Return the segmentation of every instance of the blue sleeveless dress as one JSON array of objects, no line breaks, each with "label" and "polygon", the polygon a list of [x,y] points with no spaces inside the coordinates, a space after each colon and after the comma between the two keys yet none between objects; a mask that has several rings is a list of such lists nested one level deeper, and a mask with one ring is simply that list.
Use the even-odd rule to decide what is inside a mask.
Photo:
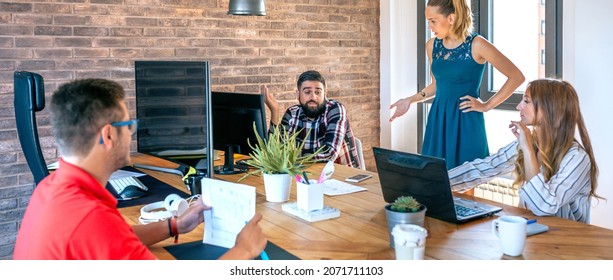
[{"label": "blue sleeveless dress", "polygon": [[459,109],[460,97],[468,95],[478,98],[480,86],[485,66],[474,61],[471,49],[473,40],[478,34],[474,33],[468,36],[464,43],[453,49],[448,49],[443,46],[442,40],[435,38],[433,46],[431,70],[436,80],[436,93],[428,117],[422,150],[422,154],[446,159],[448,170],[465,162],[488,156],[489,152],[485,128],[483,112],[472,112],[464,113]]}]

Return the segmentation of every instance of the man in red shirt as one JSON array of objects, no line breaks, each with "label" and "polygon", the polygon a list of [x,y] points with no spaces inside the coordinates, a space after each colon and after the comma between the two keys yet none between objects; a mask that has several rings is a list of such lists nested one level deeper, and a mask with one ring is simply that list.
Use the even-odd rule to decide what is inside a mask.
[{"label": "man in red shirt", "polygon": [[[123,88],[115,82],[102,79],[83,79],[62,85],[53,95],[50,106],[52,127],[61,156],[59,168],[39,183],[28,204],[17,238],[13,256],[17,259],[156,259],[146,246],[190,231],[203,222],[203,211],[209,208],[199,201],[191,205],[181,216],[158,222],[131,226],[126,223],[116,207],[117,200],[104,188],[110,176],[116,170],[130,163],[130,147],[131,135],[136,131],[137,121],[129,119],[129,114],[124,99],[125,94]],[[258,256],[264,248],[267,241],[258,223],[263,216],[256,214],[237,236],[236,243],[221,259],[249,259]]]}]

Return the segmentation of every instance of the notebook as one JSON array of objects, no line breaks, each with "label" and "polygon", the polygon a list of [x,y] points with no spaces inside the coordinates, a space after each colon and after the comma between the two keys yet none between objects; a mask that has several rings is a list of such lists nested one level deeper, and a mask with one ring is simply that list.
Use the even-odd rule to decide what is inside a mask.
[{"label": "notebook", "polygon": [[430,217],[453,223],[459,224],[480,218],[493,215],[503,209],[499,207],[466,199],[454,197],[451,190],[445,159],[391,150],[378,147],[373,147],[374,156],[384,199],[388,203],[392,202],[399,196],[412,196],[427,207],[426,215]]}]

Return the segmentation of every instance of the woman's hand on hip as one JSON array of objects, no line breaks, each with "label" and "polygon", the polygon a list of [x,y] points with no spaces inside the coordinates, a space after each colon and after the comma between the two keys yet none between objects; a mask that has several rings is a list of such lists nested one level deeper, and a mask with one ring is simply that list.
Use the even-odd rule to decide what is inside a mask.
[{"label": "woman's hand on hip", "polygon": [[459,105],[459,109],[464,113],[470,112],[473,111],[480,112],[484,112],[488,111],[486,104],[485,104],[478,98],[469,95],[465,95],[460,98],[461,101]]}]

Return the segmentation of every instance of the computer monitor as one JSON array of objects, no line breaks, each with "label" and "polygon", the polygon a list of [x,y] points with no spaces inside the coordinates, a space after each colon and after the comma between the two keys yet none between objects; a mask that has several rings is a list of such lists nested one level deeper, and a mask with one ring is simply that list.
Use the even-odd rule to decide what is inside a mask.
[{"label": "computer monitor", "polygon": [[137,152],[149,154],[178,161],[196,167],[205,173],[208,178],[212,177],[213,155],[211,126],[211,116],[210,70],[208,61],[135,61],[136,114],[139,121],[137,136]]},{"label": "computer monitor", "polygon": [[234,162],[234,153],[249,155],[252,151],[248,144],[257,145],[256,133],[253,127],[255,121],[256,130],[262,139],[267,139],[267,135],[266,116],[264,104],[264,97],[260,94],[225,92],[218,92],[214,91],[211,96],[212,104],[213,132],[213,147],[217,150],[224,150],[224,165],[215,167],[215,173],[222,174],[232,174],[245,172],[246,170],[235,167]]}]

